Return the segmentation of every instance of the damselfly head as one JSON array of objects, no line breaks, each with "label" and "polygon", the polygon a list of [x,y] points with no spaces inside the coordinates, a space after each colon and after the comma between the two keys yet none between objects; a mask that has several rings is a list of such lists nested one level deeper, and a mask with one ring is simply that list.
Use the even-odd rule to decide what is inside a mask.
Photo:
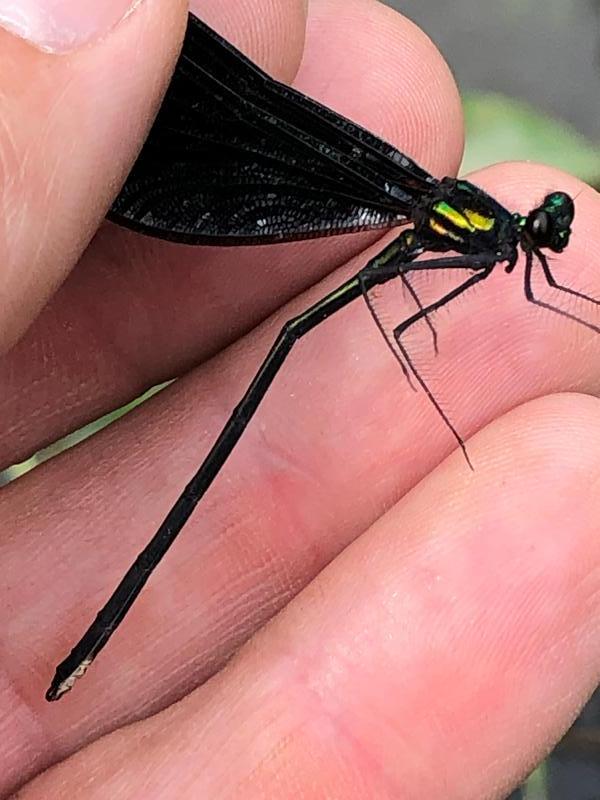
[{"label": "damselfly head", "polygon": [[558,253],[563,251],[568,244],[575,210],[572,198],[564,192],[554,192],[547,195],[541,205],[531,211],[524,221],[521,231],[521,244],[525,250],[534,250],[546,248]]}]

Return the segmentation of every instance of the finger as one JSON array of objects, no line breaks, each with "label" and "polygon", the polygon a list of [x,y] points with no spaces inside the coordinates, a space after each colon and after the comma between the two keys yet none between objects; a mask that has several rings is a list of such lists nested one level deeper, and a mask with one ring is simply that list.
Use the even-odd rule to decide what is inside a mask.
[{"label": "finger", "polygon": [[[524,287],[524,258],[508,276],[501,266],[484,283],[432,318],[440,341],[440,358],[432,357],[430,341],[419,331],[407,340],[414,345],[418,363],[420,358],[431,388],[451,412],[452,423],[467,436],[501,413],[528,400],[548,393],[572,390],[597,394],[600,388],[600,371],[594,356],[600,344],[600,336],[582,325],[526,301]],[[600,299],[600,247],[594,233],[600,197],[594,190],[565,174],[538,164],[521,163],[497,165],[472,176],[474,182],[500,201],[506,208],[525,214],[540,204],[548,193],[560,189],[574,196],[576,208],[572,237],[566,250],[561,254],[547,253],[553,272],[563,284]],[[536,262],[534,282],[535,294],[597,326],[600,322],[599,306],[551,290],[545,282],[541,268]],[[445,278],[435,275],[431,281],[431,292],[438,297]]]},{"label": "finger", "polygon": [[[53,719],[54,755],[70,751],[89,736],[165,705],[213,672],[240,644],[452,448],[452,439],[425,399],[409,390],[362,303],[336,316],[299,345],[272,388],[264,405],[172,552],[144,592],[124,626],[80,688]],[[2,528],[6,533],[1,555],[6,580],[0,587],[2,606],[14,611],[5,669],[15,692],[6,702],[23,697],[37,709],[54,665],[81,634],[128,564],[159,523],[207,451],[284,320],[340,283],[344,275],[336,275],[265,326],[116,426],[10,487],[3,495]],[[495,345],[501,357],[482,375],[479,393],[448,395],[454,412],[464,413],[465,435],[486,415],[498,414],[518,396],[512,392],[519,365],[512,360],[506,386],[493,372],[510,357]],[[532,371],[543,385],[548,366],[559,367],[560,380],[588,392],[593,385],[596,359],[590,357],[591,342],[582,366],[572,358],[578,335],[564,342],[554,361],[529,357],[522,375]],[[454,376],[474,367],[463,338],[454,369],[445,376],[454,392],[462,385]],[[596,194],[584,193],[578,200],[580,226],[598,215]],[[537,346],[552,332],[553,316],[539,315]],[[524,306],[520,279],[501,283],[509,304],[511,285]],[[578,258],[595,256],[575,235],[572,246]],[[469,329],[471,347],[480,343],[477,331]]]},{"label": "finger", "polygon": [[295,79],[304,49],[307,8],[307,0],[259,0],[259,4],[254,0],[231,0],[225,5],[219,0],[190,0],[190,10],[251,58],[266,72],[279,80],[289,83]]},{"label": "finger", "polygon": [[[183,3],[143,4],[109,32],[98,31],[99,41],[65,55],[50,54],[34,48],[5,31],[0,31],[3,66],[0,81],[2,101],[2,127],[0,131],[0,163],[2,170],[0,202],[3,228],[0,238],[0,295],[3,299],[0,321],[0,353],[5,351],[16,341],[72,268],[107,210],[113,190],[129,169],[166,82],[182,31]],[[132,69],[141,46],[155,56],[143,69]],[[89,16],[102,18],[102,14],[91,10]]]},{"label": "finger", "polygon": [[[182,372],[248,330],[285,301],[366,244],[363,236],[345,237],[296,245],[236,249],[190,248],[157,242],[110,227],[101,231],[79,267],[26,338],[0,365],[0,379],[3,385],[2,410],[6,421],[2,457],[5,464],[20,460],[47,443],[139,394],[152,384]],[[306,48],[297,86],[390,139],[438,173],[453,171],[458,161],[462,140],[458,95],[447,68],[432,44],[411,23],[379,4],[362,0],[311,3]],[[281,37],[281,15],[265,13],[251,17],[262,20],[263,30],[239,44],[253,44],[255,57],[270,52],[288,55],[296,63],[297,47],[287,47],[292,34]],[[238,19],[239,30],[244,30],[248,3],[243,3],[238,17],[216,14],[210,21]],[[298,5],[289,1],[281,6],[287,10]],[[287,78],[291,68],[279,66]],[[297,15],[294,30],[301,30]],[[36,392],[23,391],[34,384]]]},{"label": "finger", "polygon": [[164,713],[102,739],[40,777],[22,792],[22,800],[52,800],[75,792],[87,775],[94,775],[89,797],[138,798],[141,787],[166,787],[177,798],[212,797],[278,798],[319,796],[353,798],[503,798],[559,738],[597,684],[600,655],[599,603],[600,587],[597,484],[600,477],[600,412],[597,400],[575,395],[542,399],[494,423],[470,444],[479,469],[467,477],[460,459],[453,457],[345,551],[215,679]]}]

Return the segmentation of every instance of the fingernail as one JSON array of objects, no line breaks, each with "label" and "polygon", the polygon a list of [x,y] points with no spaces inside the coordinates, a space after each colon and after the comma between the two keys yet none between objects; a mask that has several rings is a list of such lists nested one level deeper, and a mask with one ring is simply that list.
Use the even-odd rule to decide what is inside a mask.
[{"label": "fingernail", "polygon": [[0,26],[45,51],[60,53],[75,49],[105,35],[118,23],[127,16],[143,0],[0,0]]}]

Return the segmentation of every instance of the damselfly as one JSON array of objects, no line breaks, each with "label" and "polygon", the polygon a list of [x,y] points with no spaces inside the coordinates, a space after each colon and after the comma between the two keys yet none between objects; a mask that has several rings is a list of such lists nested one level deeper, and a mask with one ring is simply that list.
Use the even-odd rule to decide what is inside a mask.
[{"label": "damselfly", "polygon": [[[557,283],[544,250],[560,254],[568,244],[574,213],[574,201],[564,192],[554,191],[525,216],[510,211],[469,181],[446,178],[438,180],[385,141],[289,87],[272,79],[202,22],[190,15],[183,49],[167,94],[144,148],[109,214],[109,219],[147,235],[189,244],[229,246],[281,242],[411,224],[353,277],[284,325],[269,353],[205,459],[146,548],[142,551],[85,635],[59,667],[46,696],[49,701],[59,699],[87,669],[108,640],[214,480],[243,433],[296,341],[358,297],[365,300],[377,325],[404,372],[421,386],[464,450],[464,444],[413,363],[403,343],[403,334],[422,319],[433,329],[429,316],[469,289],[484,280],[501,264],[509,274],[515,269],[520,249],[525,254],[524,289],[527,300],[578,322],[598,332],[600,328],[535,296],[531,277],[537,268],[551,288],[598,304],[595,299]],[[414,312],[389,332],[378,317],[369,292],[398,277],[416,303]],[[469,277],[435,301],[423,305],[408,280],[412,272],[462,268]],[[452,253],[423,260],[416,259],[427,252]]]}]

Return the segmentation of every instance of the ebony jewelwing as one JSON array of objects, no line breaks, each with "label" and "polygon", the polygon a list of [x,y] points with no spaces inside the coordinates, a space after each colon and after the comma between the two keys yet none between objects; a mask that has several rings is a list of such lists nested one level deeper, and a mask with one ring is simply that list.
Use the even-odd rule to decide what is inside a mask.
[{"label": "ebony jewelwing", "polygon": [[[430,315],[485,279],[501,264],[508,274],[516,268],[520,249],[525,254],[524,289],[527,300],[599,332],[600,328],[535,297],[531,278],[537,264],[550,288],[599,304],[595,299],[556,282],[544,250],[560,254],[568,244],[574,213],[574,202],[566,192],[554,191],[526,216],[511,212],[470,182],[446,177],[439,181],[391,145],[342,116],[269,77],[239,51],[191,14],[182,51],[159,114],[141,153],[108,216],[113,221],[147,235],[188,244],[233,246],[282,242],[412,224],[353,277],[283,327],[266,358],[205,459],[157,531],[70,655],[59,666],[45,698],[55,700],[71,689],[109,639],[232,452],[296,341],[356,298],[364,298],[376,324],[407,377],[414,376],[467,455],[462,440],[415,367],[401,340],[404,332],[421,319],[431,326]],[[417,311],[388,332],[376,314],[369,291],[399,277],[416,301]],[[408,280],[411,271],[465,269],[469,277],[436,301],[423,306]],[[415,260],[428,251],[454,255]]]}]

